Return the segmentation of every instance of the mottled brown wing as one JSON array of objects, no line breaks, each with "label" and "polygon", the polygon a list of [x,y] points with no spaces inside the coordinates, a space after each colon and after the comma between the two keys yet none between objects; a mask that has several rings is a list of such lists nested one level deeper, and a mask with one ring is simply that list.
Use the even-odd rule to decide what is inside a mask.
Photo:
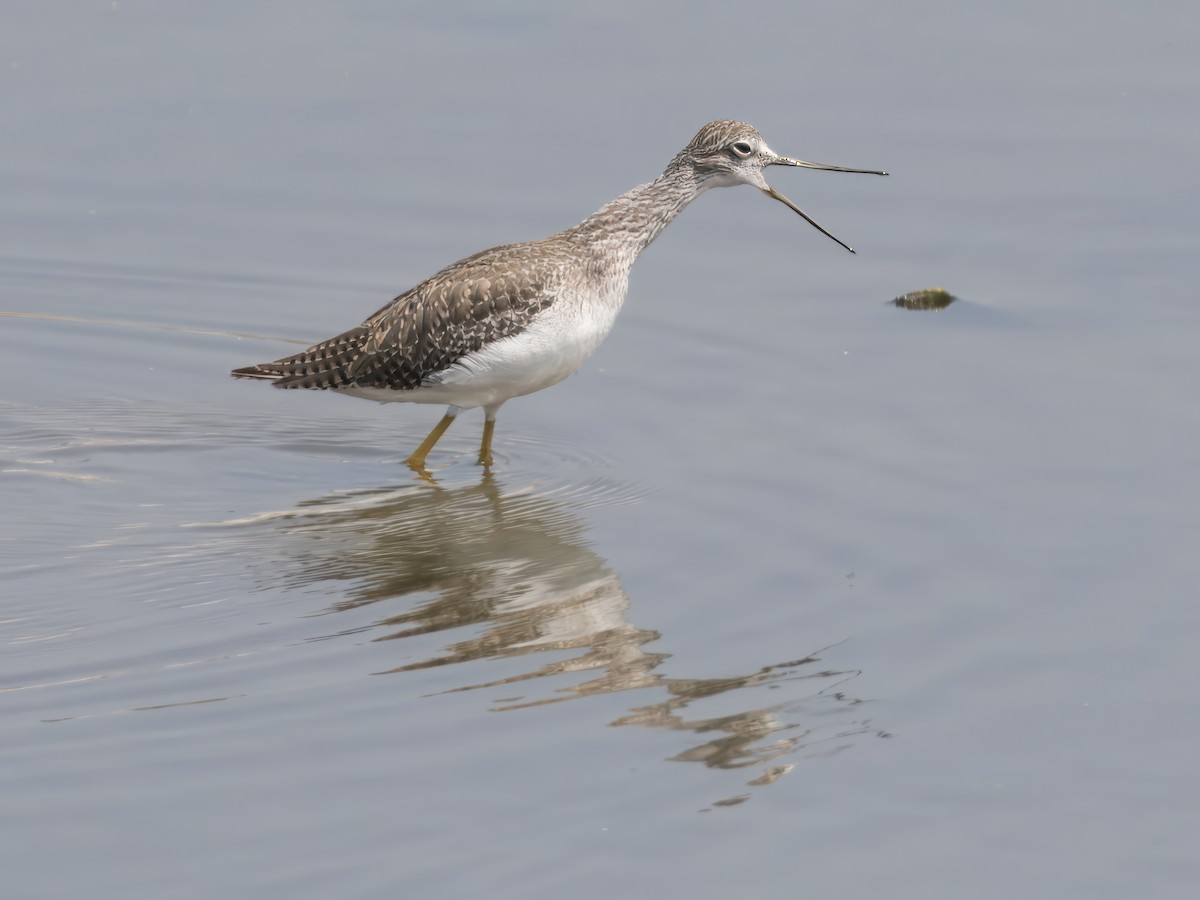
[{"label": "mottled brown wing", "polygon": [[468,354],[493,341],[519,333],[554,300],[553,266],[541,266],[533,245],[512,245],[493,249],[459,261],[391,302],[357,327],[287,358],[234,370],[234,376],[272,379],[281,388],[336,389],[367,387],[403,390],[417,388],[429,377],[448,368]]}]

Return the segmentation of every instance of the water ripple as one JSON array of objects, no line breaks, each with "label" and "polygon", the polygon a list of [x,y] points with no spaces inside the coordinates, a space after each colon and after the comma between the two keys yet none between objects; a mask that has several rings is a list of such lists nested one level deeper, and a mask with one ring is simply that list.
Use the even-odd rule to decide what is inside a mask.
[{"label": "water ripple", "polygon": [[[467,427],[441,445],[431,480],[418,478],[399,461],[395,419],[330,412],[317,421],[228,409],[218,405],[109,401],[52,408],[0,403],[0,475],[11,483],[10,500],[27,518],[21,553],[0,567],[0,578],[17,587],[0,628],[6,655],[0,686],[16,710],[56,724],[104,715],[198,707],[264,690],[269,682],[303,683],[316,647],[338,647],[351,670],[363,646],[373,647],[371,675],[424,677],[428,697],[486,690],[488,710],[512,712],[616,693],[637,695],[636,703],[608,724],[678,731],[682,742],[668,759],[724,770],[756,769],[744,783],[758,788],[778,781],[800,758],[845,748],[857,735],[883,735],[845,691],[857,670],[819,664],[825,650],[740,673],[685,678],[669,672],[666,635],[635,620],[633,602],[617,572],[590,541],[586,510],[644,500],[652,491],[623,477],[619,465],[582,440],[562,435],[508,434],[494,473],[474,464],[475,436]],[[709,807],[737,805],[749,795],[736,794]]]}]

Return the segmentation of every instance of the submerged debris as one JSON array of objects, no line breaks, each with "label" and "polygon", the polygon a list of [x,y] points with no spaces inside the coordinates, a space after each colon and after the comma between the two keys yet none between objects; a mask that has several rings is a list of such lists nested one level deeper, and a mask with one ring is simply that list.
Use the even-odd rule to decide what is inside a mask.
[{"label": "submerged debris", "polygon": [[957,298],[942,288],[935,288],[909,292],[896,298],[891,302],[896,306],[904,309],[915,310],[939,310],[944,309],[954,302]]}]

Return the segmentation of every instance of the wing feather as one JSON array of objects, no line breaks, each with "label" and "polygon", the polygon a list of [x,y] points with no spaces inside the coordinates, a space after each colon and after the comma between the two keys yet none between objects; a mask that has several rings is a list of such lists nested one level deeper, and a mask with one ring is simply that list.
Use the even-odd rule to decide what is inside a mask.
[{"label": "wing feather", "polygon": [[337,390],[358,387],[412,390],[490,342],[521,333],[557,297],[562,269],[554,254],[539,253],[536,244],[502,246],[464,259],[399,296],[356,327],[286,358],[233,370],[233,376],[272,379],[277,387]]}]

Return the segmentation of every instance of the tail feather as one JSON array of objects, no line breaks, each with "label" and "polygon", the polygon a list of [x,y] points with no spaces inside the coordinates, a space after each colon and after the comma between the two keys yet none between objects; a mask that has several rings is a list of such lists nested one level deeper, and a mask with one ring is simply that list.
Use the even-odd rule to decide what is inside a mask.
[{"label": "tail feather", "polygon": [[336,388],[349,383],[348,370],[360,353],[369,333],[363,325],[313,346],[300,353],[274,361],[253,365],[232,370],[230,375],[241,378],[254,378],[274,381],[276,387],[322,389]]},{"label": "tail feather", "polygon": [[275,380],[281,377],[281,373],[271,370],[272,364],[269,363],[265,364],[259,364],[232,370],[231,376],[241,378],[253,378],[269,380]]}]

